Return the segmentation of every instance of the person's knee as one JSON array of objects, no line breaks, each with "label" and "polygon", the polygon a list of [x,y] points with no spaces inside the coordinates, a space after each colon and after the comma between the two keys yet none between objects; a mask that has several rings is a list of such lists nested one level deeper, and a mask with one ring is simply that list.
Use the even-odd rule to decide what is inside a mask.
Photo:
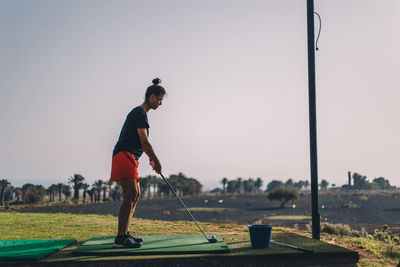
[{"label": "person's knee", "polygon": [[137,196],[138,194],[134,192],[133,193],[128,195],[129,196],[124,197],[123,202],[131,206],[134,206],[132,205],[136,204],[137,200]]},{"label": "person's knee", "polygon": [[131,199],[130,198],[131,204],[131,205],[135,205],[137,202],[140,196],[140,192],[134,192]]},{"label": "person's knee", "polygon": [[139,199],[141,195],[141,192],[138,192],[137,194],[136,201],[136,203]]}]

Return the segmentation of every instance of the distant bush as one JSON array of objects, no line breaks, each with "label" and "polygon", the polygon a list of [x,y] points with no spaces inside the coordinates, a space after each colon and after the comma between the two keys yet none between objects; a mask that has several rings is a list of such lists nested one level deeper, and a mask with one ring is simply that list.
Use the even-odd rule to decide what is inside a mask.
[{"label": "distant bush", "polygon": [[219,189],[218,187],[210,191],[210,193],[224,193],[224,192],[220,187]]},{"label": "distant bush", "polygon": [[383,225],[381,230],[375,229],[374,234],[372,235],[375,240],[385,241],[388,242],[394,242],[398,244],[400,244],[400,238],[394,234],[390,230],[389,226],[385,224],[386,225]]},{"label": "distant bush", "polygon": [[[341,224],[321,223],[321,232],[324,233],[342,236],[359,237],[368,237],[368,238],[393,244],[398,245],[400,244],[400,237],[396,235],[391,232],[388,225],[383,225],[382,230],[375,229],[374,234],[369,235],[367,231],[362,227],[360,231],[352,229],[349,225],[345,224]],[[312,226],[311,223],[306,225],[307,230],[311,231]]]},{"label": "distant bush", "polygon": [[363,228],[359,231],[352,229],[349,225],[345,224],[336,224],[326,223],[322,223],[321,226],[321,232],[329,234],[332,234],[342,236],[362,237],[367,237],[368,233]]},{"label": "distant bush", "polygon": [[394,193],[393,192],[392,197],[395,197],[400,198],[400,193]]},{"label": "distant bush", "polygon": [[389,189],[394,189],[395,187],[390,185],[390,184],[389,180],[384,178],[385,177],[378,177],[380,178],[375,178],[372,183],[378,187],[378,188],[382,190]]},{"label": "distant bush", "polygon": [[365,195],[361,195],[360,197],[359,195],[359,199],[362,201],[367,201],[368,199],[369,198]]},{"label": "distant bush", "polygon": [[353,203],[351,201],[348,203],[343,204],[343,208],[357,208],[361,207],[357,204]]},{"label": "distant bush", "polygon": [[272,180],[269,184],[268,182],[267,189],[267,190],[265,191],[270,192],[277,188],[284,186],[284,183],[282,181],[276,180]]},{"label": "distant bush", "polygon": [[[382,253],[386,256],[393,259],[399,259],[400,257],[400,251],[399,246],[395,244],[390,244],[392,245],[387,246],[384,252]],[[397,266],[400,266],[400,262],[399,265]]]},{"label": "distant bush", "polygon": [[352,230],[350,226],[346,224],[338,224],[322,223],[321,226],[321,232],[325,233],[338,235],[343,236],[351,236],[351,230]]},{"label": "distant bush", "polygon": [[74,201],[70,200],[65,200],[61,202],[65,205],[74,205]]},{"label": "distant bush", "polygon": [[371,183],[368,181],[366,176],[363,176],[357,173],[353,173],[353,189],[361,189],[368,190],[373,189],[377,187],[376,185]]},{"label": "distant bush", "polygon": [[22,189],[24,201],[25,204],[36,204],[43,200],[46,194],[46,189],[41,185],[34,185],[29,183],[22,185]]},{"label": "distant bush", "polygon": [[271,201],[278,200],[281,202],[281,207],[284,207],[285,204],[290,201],[294,201],[298,199],[299,195],[298,190],[294,188],[280,186],[274,189],[270,192],[269,193],[268,197]]}]

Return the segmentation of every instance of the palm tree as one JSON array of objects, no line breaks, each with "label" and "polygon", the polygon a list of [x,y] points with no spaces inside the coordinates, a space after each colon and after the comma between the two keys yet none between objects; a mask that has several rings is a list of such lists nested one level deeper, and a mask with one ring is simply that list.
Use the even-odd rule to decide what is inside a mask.
[{"label": "palm tree", "polygon": [[88,194],[90,198],[90,202],[93,203],[94,193],[95,195],[95,190],[93,187],[89,190],[87,190],[87,194]]},{"label": "palm tree", "polygon": [[245,195],[247,193],[251,194],[254,190],[255,186],[255,181],[251,178],[247,179],[249,180],[244,180],[243,183],[243,187]]},{"label": "palm tree", "polygon": [[151,183],[153,186],[153,198],[156,198],[157,194],[158,196],[160,195],[156,192],[158,192],[158,188],[160,181],[160,179],[156,176],[151,176]]},{"label": "palm tree", "polygon": [[108,196],[110,200],[111,198],[111,194],[113,182],[114,181],[108,180],[106,183],[108,187],[107,191],[108,189]]},{"label": "palm tree", "polygon": [[304,186],[304,182],[301,180],[297,182],[295,182],[293,186],[298,189],[301,190],[302,190],[303,186]]},{"label": "palm tree", "polygon": [[74,174],[73,176],[69,178],[69,183],[73,185],[74,193],[74,201],[79,201],[79,191],[82,187],[82,183],[85,179],[82,175],[78,174]]},{"label": "palm tree", "polygon": [[115,201],[118,200],[119,202],[122,198],[123,191],[121,186],[120,183],[116,183],[116,184],[112,190],[111,194],[111,198]]},{"label": "palm tree", "polygon": [[329,182],[327,180],[323,179],[322,178],[320,185],[321,190],[326,190],[327,186],[328,188]]},{"label": "palm tree", "polygon": [[87,191],[88,193],[89,184],[85,183],[82,184],[83,194],[83,201],[85,204],[86,196]]},{"label": "palm tree", "polygon": [[51,202],[52,198],[52,194],[49,186],[46,190],[46,193],[49,197],[49,202]]},{"label": "palm tree", "polygon": [[49,202],[54,202],[54,199],[55,195],[58,191],[58,186],[56,184],[52,184],[52,185],[48,187],[47,191],[48,191],[50,197]]},{"label": "palm tree", "polygon": [[103,194],[103,202],[106,201],[106,193],[108,189],[108,187],[107,183],[103,181],[103,184],[101,190],[102,188]]},{"label": "palm tree", "polygon": [[140,185],[143,198],[146,194],[147,191],[147,197],[150,198],[150,193],[151,179],[151,175],[144,177],[140,179]]},{"label": "palm tree", "polygon": [[46,194],[46,188],[44,186],[40,185],[35,185],[35,189],[34,189],[37,200],[36,198],[35,202],[37,202],[42,201],[44,198]]},{"label": "palm tree", "polygon": [[52,201],[54,202],[55,200],[55,196],[58,192],[58,188],[57,184],[52,184],[51,186],[51,190],[53,197]]},{"label": "palm tree", "polygon": [[2,195],[1,200],[1,205],[4,205],[5,193],[6,188],[10,185],[12,184],[6,179],[2,179],[1,181],[0,179],[0,183],[1,197]]},{"label": "palm tree", "polygon": [[236,185],[237,181],[235,180],[231,180],[227,182],[227,192],[230,193],[235,193],[236,191]]},{"label": "palm tree", "polygon": [[[185,179],[183,174],[181,173],[177,174],[179,175],[170,175],[170,178],[169,176],[168,180],[172,186],[175,190],[178,196],[182,196],[182,193],[184,185],[184,181]],[[172,194],[172,192],[168,192],[168,195],[171,196]]]},{"label": "palm tree", "polygon": [[223,193],[226,193],[226,186],[228,182],[228,180],[225,176],[221,181],[221,182],[223,186]]},{"label": "palm tree", "polygon": [[261,178],[257,178],[255,182],[255,187],[256,185],[257,192],[260,192],[260,190],[263,184],[263,182]]},{"label": "palm tree", "polygon": [[17,199],[17,203],[19,204],[22,198],[22,188],[18,187],[16,187],[15,189],[14,187],[14,192]]},{"label": "palm tree", "polygon": [[23,204],[26,204],[27,202],[27,197],[29,189],[31,184],[24,184],[22,187],[22,196]]},{"label": "palm tree", "polygon": [[241,179],[240,177],[236,179],[237,183],[236,181],[236,190],[239,195],[242,191],[242,177]]},{"label": "palm tree", "polygon": [[184,195],[196,195],[200,194],[202,187],[202,185],[197,180],[193,178],[190,178],[186,180],[184,190]]},{"label": "palm tree", "polygon": [[158,186],[158,193],[160,197],[163,196],[163,198],[168,198],[170,195],[170,189],[168,185],[164,183],[160,183]]},{"label": "palm tree", "polygon": [[62,192],[65,196],[66,201],[67,200],[69,196],[70,198],[71,194],[71,187],[68,185],[64,185],[62,188]]},{"label": "palm tree", "polygon": [[58,196],[60,202],[62,198],[62,190],[64,186],[64,184],[62,183],[58,183],[57,185],[58,191]]},{"label": "palm tree", "polygon": [[285,186],[292,187],[293,187],[294,183],[292,178],[290,178],[285,182]]},{"label": "palm tree", "polygon": [[44,197],[46,194],[46,190],[43,186],[39,185],[34,185],[30,183],[26,183],[28,184],[24,184],[22,187],[23,198],[24,204],[37,203],[40,201],[42,201]]},{"label": "palm tree", "polygon": [[15,193],[15,187],[11,185],[6,189],[5,194],[5,201],[10,200],[12,200],[13,201],[15,197],[14,191]]},{"label": "palm tree", "polygon": [[95,197],[95,201],[100,202],[100,196],[102,189],[103,185],[103,181],[99,179],[100,180],[95,181],[92,186],[94,190]]}]

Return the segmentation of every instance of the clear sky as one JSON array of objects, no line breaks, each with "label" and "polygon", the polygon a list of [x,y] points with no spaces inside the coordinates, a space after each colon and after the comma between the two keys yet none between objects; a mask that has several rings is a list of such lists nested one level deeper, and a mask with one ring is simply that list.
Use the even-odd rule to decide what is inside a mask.
[{"label": "clear sky", "polygon": [[[150,140],[161,161],[165,175],[181,172],[200,181],[208,190],[218,186],[222,178],[263,178],[264,186],[272,179],[310,179],[309,160],[306,1],[205,0],[199,1],[176,0],[142,1],[0,0],[0,176],[19,186],[27,182],[47,185],[65,181],[74,174],[80,173],[91,183],[97,179],[109,179],[112,151],[128,111],[143,102],[145,90],[154,77],[160,77],[168,95],[159,110],[149,112]],[[316,54],[318,150],[319,178],[340,185],[347,181],[347,171],[358,172],[371,179],[382,176],[400,187],[399,153],[400,149],[400,78],[400,1],[315,0],[315,9],[322,17],[322,31]],[[141,175],[153,174],[144,154],[139,170]],[[316,34],[318,30],[318,20],[315,16]]]}]

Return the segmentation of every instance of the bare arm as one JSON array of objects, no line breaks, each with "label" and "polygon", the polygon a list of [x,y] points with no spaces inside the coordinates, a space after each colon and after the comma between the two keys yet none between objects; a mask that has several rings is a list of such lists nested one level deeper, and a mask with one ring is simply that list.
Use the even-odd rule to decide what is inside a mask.
[{"label": "bare arm", "polygon": [[147,154],[151,161],[153,161],[155,164],[155,168],[154,168],[157,173],[161,173],[161,166],[160,162],[155,153],[148,139],[147,132],[146,128],[141,128],[137,129],[142,147],[145,153]]}]

